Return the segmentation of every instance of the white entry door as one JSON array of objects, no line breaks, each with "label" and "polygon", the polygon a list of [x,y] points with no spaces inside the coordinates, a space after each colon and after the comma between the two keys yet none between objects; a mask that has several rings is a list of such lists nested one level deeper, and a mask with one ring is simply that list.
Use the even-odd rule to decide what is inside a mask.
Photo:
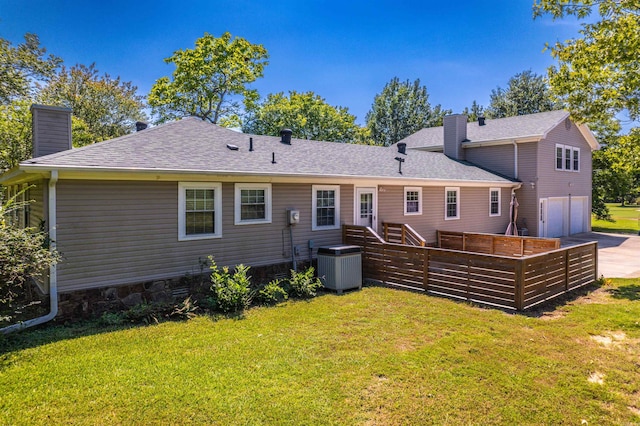
[{"label": "white entry door", "polygon": [[377,230],[377,204],[376,195],[377,191],[376,188],[372,188],[356,187],[354,215],[355,215],[354,221],[356,225],[367,226]]}]

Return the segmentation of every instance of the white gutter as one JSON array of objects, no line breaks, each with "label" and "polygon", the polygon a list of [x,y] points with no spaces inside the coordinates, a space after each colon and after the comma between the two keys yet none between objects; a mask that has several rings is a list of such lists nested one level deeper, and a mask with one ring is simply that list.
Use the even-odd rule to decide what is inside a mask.
[{"label": "white gutter", "polygon": [[[8,326],[0,329],[0,333],[6,334],[24,329],[45,323],[55,318],[58,312],[57,274],[57,266],[55,263],[50,266],[49,273],[49,287],[50,311],[47,315]],[[57,228],[56,207],[57,196],[56,195],[56,185],[58,178],[58,174],[57,170],[52,170],[51,173],[48,186],[48,213],[49,227],[50,249],[55,251],[57,237],[56,232]]]}]

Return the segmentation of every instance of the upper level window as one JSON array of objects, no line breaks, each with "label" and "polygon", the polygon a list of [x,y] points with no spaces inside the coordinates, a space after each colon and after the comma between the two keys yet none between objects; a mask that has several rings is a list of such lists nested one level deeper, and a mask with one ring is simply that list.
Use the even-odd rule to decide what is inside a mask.
[{"label": "upper level window", "polygon": [[493,217],[494,216],[501,216],[501,193],[500,189],[494,188],[490,188],[490,208],[489,215]]},{"label": "upper level window", "polygon": [[575,171],[579,171],[580,167],[580,149],[578,148],[573,148],[573,170]]},{"label": "upper level window", "polygon": [[312,185],[312,230],[338,229],[340,226],[340,185]]},{"label": "upper level window", "polygon": [[445,190],[445,220],[459,219],[459,210],[460,196],[459,198],[460,189],[458,188],[447,187]]},{"label": "upper level window", "polygon": [[564,145],[556,144],[556,170],[576,171],[580,171],[580,148]]},{"label": "upper level window", "polygon": [[178,211],[179,241],[188,240],[221,237],[221,194],[222,192],[220,183],[199,182],[179,182],[178,207]]},{"label": "upper level window", "polygon": [[235,184],[235,219],[234,223],[237,225],[263,223],[271,223],[271,184]]},{"label": "upper level window", "polygon": [[422,214],[422,187],[404,187],[404,215],[418,215]]}]

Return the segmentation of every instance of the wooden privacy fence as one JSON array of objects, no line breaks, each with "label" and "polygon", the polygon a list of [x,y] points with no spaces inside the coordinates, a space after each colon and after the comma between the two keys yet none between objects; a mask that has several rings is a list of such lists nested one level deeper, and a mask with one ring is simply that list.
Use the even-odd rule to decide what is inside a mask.
[{"label": "wooden privacy fence", "polygon": [[450,297],[515,310],[524,310],[577,288],[593,283],[597,278],[597,243],[593,242],[561,249],[555,249],[547,252],[515,257],[438,248],[404,245],[386,242],[369,227],[345,225],[343,229],[343,243],[362,246],[363,278],[383,282],[387,284],[423,290],[431,294]]},{"label": "wooden privacy fence", "polygon": [[418,246],[425,246],[427,241],[409,225],[400,223],[394,223],[384,222],[383,225],[384,230],[383,232],[384,240],[388,242]]},{"label": "wooden privacy fence", "polygon": [[477,233],[437,231],[437,246],[440,248],[464,251],[470,251],[476,253],[494,254],[508,256],[522,256],[546,252],[560,248],[560,239],[554,238],[541,238]]}]

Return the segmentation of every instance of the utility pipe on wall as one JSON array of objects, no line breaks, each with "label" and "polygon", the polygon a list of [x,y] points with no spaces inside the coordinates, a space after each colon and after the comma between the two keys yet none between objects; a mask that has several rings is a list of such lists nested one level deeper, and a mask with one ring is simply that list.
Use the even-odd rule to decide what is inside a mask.
[{"label": "utility pipe on wall", "polygon": [[[55,318],[58,312],[57,275],[57,264],[51,264],[49,271],[49,285],[50,311],[47,315],[8,326],[0,329],[0,333],[6,334],[24,329],[45,323]],[[48,185],[48,215],[49,227],[50,249],[55,251],[57,237],[56,233],[57,227],[56,209],[57,201],[56,186],[58,179],[58,174],[57,170],[52,170]]]}]

